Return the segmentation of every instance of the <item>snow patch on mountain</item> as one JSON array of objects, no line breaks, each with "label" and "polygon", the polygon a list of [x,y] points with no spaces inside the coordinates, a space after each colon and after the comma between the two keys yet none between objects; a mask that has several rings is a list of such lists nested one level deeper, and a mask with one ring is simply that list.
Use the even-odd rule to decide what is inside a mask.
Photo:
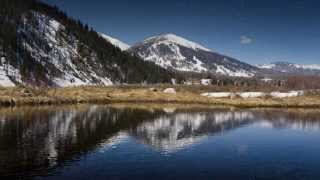
[{"label": "snow patch on mountain", "polygon": [[[97,75],[96,68],[92,67],[87,61],[78,62],[81,56],[79,52],[80,45],[86,48],[85,45],[80,43],[74,36],[66,34],[64,26],[54,19],[40,13],[34,12],[34,15],[39,24],[36,28],[31,26],[27,23],[28,19],[24,19],[26,27],[18,31],[28,37],[31,32],[43,41],[42,43],[49,46],[50,50],[44,49],[37,44],[29,40],[23,39],[26,48],[34,59],[44,66],[47,66],[48,72],[47,77],[52,80],[52,83],[56,86],[62,87],[86,85],[112,85],[111,80],[107,77]],[[92,60],[94,63],[97,59],[97,56],[93,51],[89,57],[86,57],[86,60]],[[79,68],[79,63],[82,63],[85,70]]]},{"label": "snow patch on mountain", "polygon": [[100,36],[115,46],[119,48],[123,51],[125,51],[130,48],[130,45],[127,44],[117,39],[110,36],[106,35],[102,33],[100,33]]},{"label": "snow patch on mountain", "polygon": [[[21,82],[21,78],[19,70],[8,64],[1,64],[0,67],[0,86],[5,87],[15,87],[16,85],[13,79],[18,82]],[[2,63],[4,62],[5,58],[1,58]]]},{"label": "snow patch on mountain", "polygon": [[221,65],[216,65],[217,68],[216,73],[223,75],[235,77],[253,77],[254,75],[253,73],[243,70],[241,70],[233,71]]},{"label": "snow patch on mountain", "polygon": [[156,41],[159,43],[172,44],[172,43],[180,45],[185,47],[190,48],[194,50],[198,50],[211,51],[210,49],[206,48],[203,46],[194,42],[193,42],[181,37],[174,34],[166,34],[164,35],[163,35],[151,37],[145,40],[144,43],[146,43]]},{"label": "snow patch on mountain", "polygon": [[[187,61],[187,58],[183,55],[182,55],[180,47],[176,44],[169,41],[164,41],[160,40],[148,47],[147,53],[142,52],[138,52],[138,55],[144,59],[148,61],[151,61],[165,68],[170,68],[175,67],[173,68],[179,71],[185,71],[200,72],[208,70],[203,66],[203,62],[202,62],[195,56],[194,55],[192,61]],[[169,49],[168,50],[168,51],[164,53],[162,52],[164,47]]]}]

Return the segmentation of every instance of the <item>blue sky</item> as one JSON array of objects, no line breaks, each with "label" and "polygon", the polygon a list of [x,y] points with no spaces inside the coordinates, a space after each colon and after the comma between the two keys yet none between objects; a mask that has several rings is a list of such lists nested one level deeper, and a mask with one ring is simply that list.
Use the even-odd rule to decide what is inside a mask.
[{"label": "blue sky", "polygon": [[211,0],[43,0],[46,2],[57,5],[61,9],[68,13],[67,14],[88,24],[98,31],[117,38],[131,45],[144,39],[151,36],[166,33],[173,33],[199,43],[217,52],[237,58],[242,61],[254,64],[258,64],[267,63],[275,61],[285,61],[308,64],[316,63],[320,64],[320,1],[314,0]]}]

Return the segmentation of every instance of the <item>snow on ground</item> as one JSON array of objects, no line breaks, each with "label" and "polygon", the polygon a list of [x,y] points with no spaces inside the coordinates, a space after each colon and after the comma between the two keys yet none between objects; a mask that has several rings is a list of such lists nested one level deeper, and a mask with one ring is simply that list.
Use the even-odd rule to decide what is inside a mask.
[{"label": "snow on ground", "polygon": [[202,96],[216,98],[228,98],[233,96],[236,94],[229,92],[211,92],[209,93],[204,93],[200,95]]},{"label": "snow on ground", "polygon": [[3,67],[0,67],[0,86],[5,87],[14,87],[15,85],[15,83],[11,81],[11,80],[8,76],[6,72],[4,71]]},{"label": "snow on ground", "polygon": [[176,90],[173,88],[168,88],[166,89],[162,92],[169,94],[176,94]]},{"label": "snow on ground", "polygon": [[271,82],[273,79],[265,77],[266,78],[261,79],[261,81],[266,82]]},{"label": "snow on ground", "polygon": [[212,83],[212,79],[201,79],[200,84],[203,85],[207,86],[211,84]]},{"label": "snow on ground", "polygon": [[2,57],[1,59],[0,72],[0,86],[5,87],[13,87],[17,85],[11,80],[11,78],[15,80],[17,82],[22,82],[21,79],[20,71],[12,66],[8,64],[4,64],[6,63],[6,61],[5,57]]},{"label": "snow on ground", "polygon": [[282,92],[274,92],[270,93],[271,96],[275,98],[281,98],[296,97],[301,96],[305,93],[302,91],[291,91],[286,93]]},{"label": "snow on ground", "polygon": [[242,98],[260,98],[265,97],[268,95],[269,95],[274,98],[283,98],[296,97],[304,95],[304,92],[302,91],[292,91],[288,92],[273,92],[269,93],[257,92],[240,92],[236,93],[230,92],[212,92],[202,93],[201,96],[212,98],[228,98],[237,96],[237,95],[241,97]]},{"label": "snow on ground", "polygon": [[131,47],[127,44],[117,39],[110,36],[106,35],[102,33],[100,33],[100,36],[115,46],[119,48],[123,51],[124,51],[130,48]]},{"label": "snow on ground", "polygon": [[243,93],[238,93],[236,94],[243,98],[256,98],[265,97],[266,95],[266,93],[260,92],[241,92]]}]

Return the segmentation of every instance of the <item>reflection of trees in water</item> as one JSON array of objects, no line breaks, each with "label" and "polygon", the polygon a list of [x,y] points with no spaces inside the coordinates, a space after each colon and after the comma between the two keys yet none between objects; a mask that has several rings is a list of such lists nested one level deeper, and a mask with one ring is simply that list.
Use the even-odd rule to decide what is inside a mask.
[{"label": "reflection of trees in water", "polygon": [[156,149],[167,151],[174,151],[186,147],[200,141],[204,137],[208,135],[216,135],[256,122],[267,122],[269,126],[277,128],[291,127],[294,128],[309,128],[320,129],[320,124],[319,117],[320,111],[305,110],[231,110],[224,109],[210,110],[203,110],[155,109],[152,111],[142,109],[120,108],[114,108],[106,106],[83,106],[79,107],[43,108],[22,108],[5,110],[0,110],[0,174],[16,173],[20,172],[16,175],[29,175],[33,172],[44,175],[48,173],[52,168],[65,165],[66,162],[72,161],[93,150],[102,145],[107,146],[117,141],[118,136],[125,137],[129,135],[137,139],[141,142],[147,144]]},{"label": "reflection of trees in water", "polygon": [[316,109],[283,109],[279,108],[281,109],[274,109],[256,110],[257,114],[257,116],[256,114],[257,119],[263,120],[270,126],[274,128],[288,128],[301,129],[308,130],[312,129],[319,130],[320,128],[320,110]]},{"label": "reflection of trees in water", "polygon": [[99,106],[93,106],[81,109],[70,108],[62,109],[39,109],[33,113],[17,111],[1,117],[0,126],[0,174],[15,172],[20,172],[17,176],[23,175],[37,169],[36,174],[46,174],[49,167],[62,165],[67,161],[71,161],[77,159],[82,155],[93,150],[102,143],[110,138],[121,130],[125,130],[137,124],[147,118],[152,120],[152,117],[157,115],[157,111],[153,113],[140,110],[123,109],[121,110]]}]

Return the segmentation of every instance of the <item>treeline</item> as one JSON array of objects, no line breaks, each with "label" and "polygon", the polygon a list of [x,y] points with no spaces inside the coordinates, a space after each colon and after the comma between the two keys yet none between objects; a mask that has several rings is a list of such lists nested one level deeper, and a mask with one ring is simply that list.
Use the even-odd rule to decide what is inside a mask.
[{"label": "treeline", "polygon": [[287,77],[287,81],[286,85],[288,88],[299,89],[320,89],[320,76],[302,76],[294,75],[296,76],[291,76]]},{"label": "treeline", "polygon": [[[32,11],[36,11],[53,18],[65,26],[65,30],[68,35],[75,36],[80,42],[82,44],[89,48],[97,54],[97,59],[114,82],[115,81],[125,83],[139,83],[143,82],[152,83],[160,83],[169,82],[173,78],[178,78],[178,74],[167,70],[151,62],[144,61],[137,57],[122,51],[104,39],[93,29],[79,21],[69,17],[64,12],[60,11],[57,7],[53,7],[42,2],[34,0],[1,0],[0,3],[0,52],[4,53],[11,62],[12,64],[17,66],[18,55],[22,53],[16,51],[24,51],[19,48],[19,37],[18,29],[22,22],[22,15],[30,13]],[[19,66],[25,66],[19,69],[23,69],[26,73],[30,63],[28,65],[24,65],[25,61],[22,61]],[[31,57],[26,55],[22,58]],[[116,63],[117,68],[113,67]]]},{"label": "treeline", "polygon": [[[242,77],[236,77],[224,76],[215,74],[207,73],[180,72],[181,76],[185,77],[185,81],[193,82],[197,82],[199,83],[201,79],[210,79],[212,85],[219,86],[224,86],[247,87],[252,87],[253,89],[257,87],[261,88],[278,90],[279,89],[288,90],[293,89],[297,90],[312,89],[320,89],[320,75],[297,75],[277,76],[273,76],[270,78],[265,78],[262,76],[255,76],[250,78]],[[179,82],[180,85],[184,82]]]}]

